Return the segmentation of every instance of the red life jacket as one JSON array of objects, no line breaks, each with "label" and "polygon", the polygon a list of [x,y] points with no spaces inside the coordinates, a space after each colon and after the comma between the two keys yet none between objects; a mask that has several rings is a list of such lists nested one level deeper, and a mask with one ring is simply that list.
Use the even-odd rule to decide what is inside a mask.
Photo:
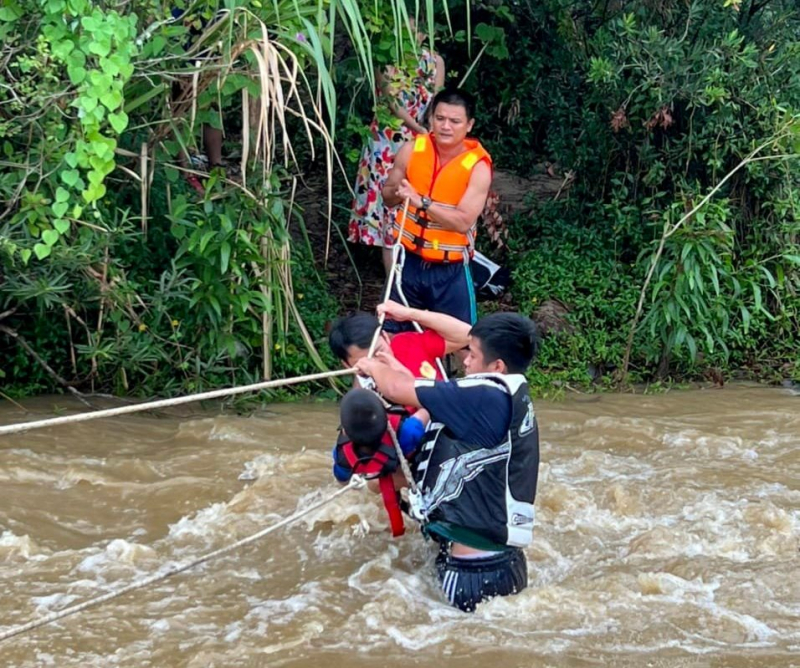
[{"label": "red life jacket", "polygon": [[[403,536],[405,530],[404,523],[392,475],[399,465],[397,454],[390,435],[387,430],[383,437],[380,446],[371,457],[359,457],[351,441],[344,442],[341,446],[342,452],[354,473],[377,478],[385,509],[388,515],[393,537]],[[392,427],[398,434],[406,413],[394,413],[390,411],[387,417]]]}]

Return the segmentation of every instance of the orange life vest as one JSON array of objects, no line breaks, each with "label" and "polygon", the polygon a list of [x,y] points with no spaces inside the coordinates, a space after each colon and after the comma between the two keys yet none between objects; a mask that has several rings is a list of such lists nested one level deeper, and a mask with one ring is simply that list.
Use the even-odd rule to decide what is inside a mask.
[{"label": "orange life vest", "polygon": [[[491,166],[491,157],[477,140],[466,138],[464,142],[465,150],[442,167],[433,135],[425,134],[417,137],[414,141],[413,151],[407,167],[406,178],[420,195],[428,197],[436,202],[438,206],[456,207],[466,192],[473,169],[480,162],[485,161]],[[409,205],[407,219],[403,227],[403,208],[398,209],[393,231],[396,243],[402,227],[403,233],[400,242],[408,250],[420,256],[423,260],[436,263],[449,262],[466,262],[472,257],[474,246],[474,228],[465,233],[445,229],[429,218],[427,212],[420,211],[415,207]]]}]

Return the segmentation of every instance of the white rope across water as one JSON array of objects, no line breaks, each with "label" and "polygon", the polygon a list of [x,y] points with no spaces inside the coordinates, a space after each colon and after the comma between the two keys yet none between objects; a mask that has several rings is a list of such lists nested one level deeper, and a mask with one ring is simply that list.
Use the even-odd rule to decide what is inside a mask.
[{"label": "white rope across water", "polygon": [[146,587],[216,558],[223,556],[239,548],[254,542],[275,531],[296,521],[306,515],[326,505],[351,490],[364,487],[365,481],[360,476],[352,476],[348,484],[327,497],[320,500],[267,528],[227,546],[213,551],[189,561],[169,566],[152,575],[105,594],[53,613],[32,620],[24,624],[12,627],[0,633],[0,642],[51,623],[136,590]]},{"label": "white rope across water", "polygon": [[279,379],[241,386],[210,391],[186,396],[160,400],[83,413],[9,425],[0,426],[0,436],[13,434],[42,428],[74,423],[168,407],[204,400],[209,400],[251,392],[326,379],[339,376],[352,375],[357,372],[353,369],[343,369],[285,379]]}]

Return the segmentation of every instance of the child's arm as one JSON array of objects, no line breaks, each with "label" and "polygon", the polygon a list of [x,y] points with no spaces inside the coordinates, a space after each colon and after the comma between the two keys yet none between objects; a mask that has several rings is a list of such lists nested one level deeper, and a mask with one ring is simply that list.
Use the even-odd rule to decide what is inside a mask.
[{"label": "child's arm", "polygon": [[341,431],[336,443],[333,448],[332,452],[333,464],[332,471],[336,480],[343,484],[348,482],[352,476],[352,470],[341,452],[341,445],[343,441],[344,432]]},{"label": "child's arm", "polygon": [[413,453],[418,447],[425,433],[427,426],[430,421],[430,415],[426,409],[419,409],[411,416],[405,419],[398,435],[398,441],[401,447],[403,454],[407,457]]},{"label": "child's arm", "polygon": [[419,408],[413,415],[413,417],[419,419],[426,428],[430,421],[430,414],[425,408]]}]

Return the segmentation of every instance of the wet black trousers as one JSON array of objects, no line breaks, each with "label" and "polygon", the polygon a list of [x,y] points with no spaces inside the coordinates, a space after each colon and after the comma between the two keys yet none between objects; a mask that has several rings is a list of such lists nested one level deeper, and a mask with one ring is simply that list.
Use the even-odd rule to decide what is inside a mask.
[{"label": "wet black trousers", "polygon": [[440,545],[440,551],[436,561],[436,570],[445,596],[451,604],[466,612],[473,612],[478,603],[496,596],[504,596],[518,593],[528,586],[526,557],[520,548],[512,548],[488,557],[465,559],[449,555],[446,545]]}]

